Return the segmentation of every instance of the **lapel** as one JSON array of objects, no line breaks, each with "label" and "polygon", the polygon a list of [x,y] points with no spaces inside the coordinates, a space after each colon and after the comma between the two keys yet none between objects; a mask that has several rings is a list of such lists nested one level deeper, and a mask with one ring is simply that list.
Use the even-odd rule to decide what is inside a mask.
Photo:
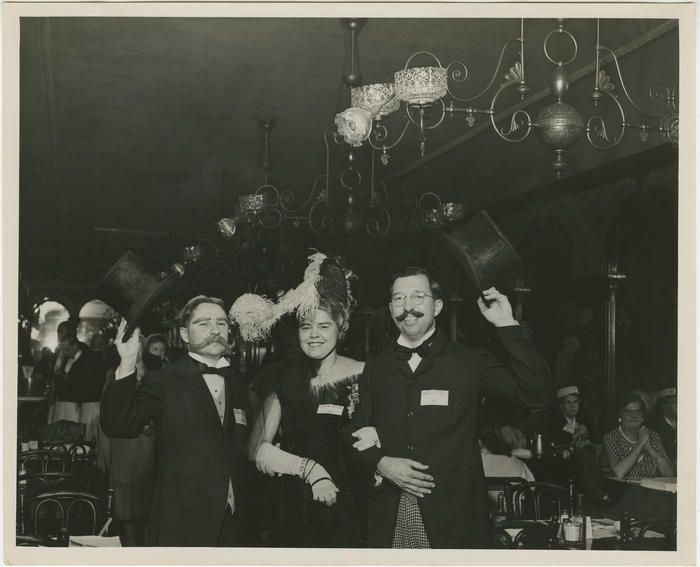
[{"label": "lapel", "polygon": [[224,378],[225,390],[225,406],[223,427],[225,432],[228,430],[231,424],[235,405],[234,386],[232,377]]},{"label": "lapel", "polygon": [[[429,354],[426,358],[423,358],[414,372],[414,376],[418,377],[418,376],[427,372],[434,366],[436,355],[440,353],[445,347],[449,341],[448,337],[438,329],[435,330],[436,335],[432,342]],[[406,366],[410,369],[407,362]]]},{"label": "lapel", "polygon": [[198,370],[196,365],[189,355],[185,355],[176,364],[179,370],[186,378],[185,383],[192,394],[192,401],[201,409],[203,413],[214,419],[217,425],[221,426],[219,414],[211,394],[203,377]]}]

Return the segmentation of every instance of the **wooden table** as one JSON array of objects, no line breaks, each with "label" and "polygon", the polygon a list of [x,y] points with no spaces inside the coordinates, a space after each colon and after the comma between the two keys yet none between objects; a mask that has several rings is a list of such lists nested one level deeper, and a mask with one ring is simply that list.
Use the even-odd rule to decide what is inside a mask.
[{"label": "wooden table", "polygon": [[657,519],[667,519],[676,520],[677,500],[675,479],[667,479],[661,480],[657,479],[633,480],[610,478],[607,483],[608,492],[615,510],[620,514],[628,513],[636,520]]}]

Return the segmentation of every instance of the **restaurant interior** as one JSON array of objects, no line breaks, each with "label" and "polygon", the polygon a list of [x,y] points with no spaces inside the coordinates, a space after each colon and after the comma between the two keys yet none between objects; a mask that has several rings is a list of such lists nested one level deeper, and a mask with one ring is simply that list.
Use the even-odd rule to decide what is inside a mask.
[{"label": "restaurant interior", "polygon": [[[318,250],[353,271],[352,292],[357,302],[341,352],[365,362],[398,336],[387,308],[392,275],[407,265],[427,266],[442,285],[445,307],[436,325],[455,342],[499,350],[476,304],[480,293],[441,238],[485,218],[518,259],[497,275],[498,289],[509,297],[515,319],[528,327],[551,372],[553,406],[533,412],[487,396],[480,401],[483,450],[523,462],[532,476],[485,474],[495,538],[482,547],[508,549],[634,549],[676,551],[676,394],[684,388],[678,377],[679,204],[688,188],[679,188],[679,19],[633,17],[545,18],[442,16],[439,9],[429,17],[75,17],[22,17],[19,28],[19,221],[17,403],[17,545],[139,545],[139,535],[122,530],[119,493],[98,425],[55,419],[58,328],[63,321],[74,321],[78,340],[113,366],[120,312],[96,292],[102,276],[128,251],[161,280],[175,279],[140,320],[142,334],[164,336],[169,360],[185,352],[176,315],[186,300],[199,293],[222,298],[227,306],[248,291],[274,298],[300,283],[310,254]],[[620,478],[606,458],[606,433],[620,429],[626,412],[641,412],[646,428],[673,428],[662,440],[673,473]],[[235,335],[230,361],[250,387],[284,347],[278,333],[266,341],[248,342]],[[278,547],[279,495],[273,480],[264,485],[266,506],[257,519],[258,546]],[[551,428],[569,398],[576,398],[577,422],[586,425],[585,443],[560,442]],[[98,375],[90,387],[99,393],[85,403],[97,403],[105,375]],[[89,503],[71,517],[61,511],[76,502]],[[491,253],[474,246],[477,262]]]}]

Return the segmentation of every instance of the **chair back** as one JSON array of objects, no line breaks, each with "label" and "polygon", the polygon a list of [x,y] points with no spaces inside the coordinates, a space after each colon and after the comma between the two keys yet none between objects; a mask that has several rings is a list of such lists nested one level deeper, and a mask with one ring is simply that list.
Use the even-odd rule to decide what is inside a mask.
[{"label": "chair back", "polygon": [[485,477],[485,482],[489,496],[493,504],[497,503],[498,494],[503,494],[506,507],[506,515],[507,519],[514,519],[513,503],[512,496],[512,491],[514,487],[529,482],[521,477]]},{"label": "chair back", "polygon": [[94,469],[96,465],[96,454],[94,441],[78,441],[65,440],[63,441],[54,441],[43,443],[42,448],[59,451],[64,451],[66,455],[67,470],[76,474],[87,480],[87,485],[91,486],[94,474]]},{"label": "chair back", "polygon": [[512,487],[512,503],[515,520],[545,520],[550,519],[555,515],[559,516],[562,509],[568,506],[568,490],[556,484],[542,482],[529,482]]},{"label": "chair back", "polygon": [[26,524],[30,525],[32,535],[45,537],[58,535],[62,529],[66,529],[70,535],[97,535],[102,528],[112,515],[113,489],[109,489],[106,499],[90,492],[70,491],[65,490],[45,492],[26,499]]},{"label": "chair back", "polygon": [[24,469],[25,474],[53,472],[66,472],[68,464],[68,455],[64,450],[37,449],[21,452],[18,457],[18,470]]},{"label": "chair back", "polygon": [[49,472],[47,473],[23,474],[18,476],[18,487],[23,487],[25,499],[41,493],[62,490],[70,490],[79,491],[88,489],[86,480],[71,472]]}]

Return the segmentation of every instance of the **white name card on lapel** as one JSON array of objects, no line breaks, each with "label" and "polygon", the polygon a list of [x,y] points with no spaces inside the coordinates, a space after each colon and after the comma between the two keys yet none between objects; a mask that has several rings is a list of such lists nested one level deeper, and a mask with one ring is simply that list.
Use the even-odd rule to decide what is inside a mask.
[{"label": "white name card on lapel", "polygon": [[449,392],[448,390],[422,390],[421,395],[421,400],[420,405],[423,406],[435,405],[436,406],[448,406]]},{"label": "white name card on lapel", "polygon": [[233,408],[235,423],[241,425],[247,425],[247,421],[245,412],[242,409],[238,408]]},{"label": "white name card on lapel", "polygon": [[340,405],[332,404],[320,404],[318,407],[317,414],[337,415],[339,416],[343,414],[344,406]]}]

